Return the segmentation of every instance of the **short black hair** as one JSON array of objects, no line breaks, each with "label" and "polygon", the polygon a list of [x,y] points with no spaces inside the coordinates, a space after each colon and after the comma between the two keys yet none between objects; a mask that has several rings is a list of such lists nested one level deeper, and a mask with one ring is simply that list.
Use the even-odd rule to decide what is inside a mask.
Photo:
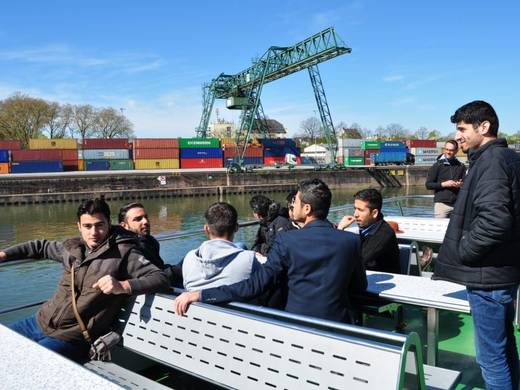
[{"label": "short black hair", "polygon": [[328,186],[320,179],[309,179],[301,182],[298,186],[298,192],[300,192],[300,200],[302,203],[310,205],[314,216],[318,219],[326,219],[331,205],[332,195]]},{"label": "short black hair", "polygon": [[488,102],[477,100],[466,104],[457,109],[450,119],[452,123],[456,124],[462,121],[467,124],[472,124],[475,129],[484,121],[489,121],[490,125],[489,132],[491,136],[497,136],[499,125],[499,119],[493,107]]},{"label": "short black hair", "polygon": [[121,223],[126,221],[126,215],[128,211],[134,208],[140,208],[145,209],[143,205],[141,203],[137,202],[132,202],[127,204],[126,204],[121,207],[118,214],[118,223]]},{"label": "short black hair", "polygon": [[95,198],[97,199],[92,199],[84,201],[78,208],[77,215],[78,221],[80,221],[81,216],[85,214],[92,215],[98,213],[104,215],[109,223],[111,222],[110,215],[110,209],[107,203],[101,198]]},{"label": "short black hair", "polygon": [[286,198],[287,204],[290,205],[295,202],[294,201],[297,193],[297,190],[295,189],[290,191]]},{"label": "short black hair", "polygon": [[211,233],[219,237],[230,236],[235,232],[238,224],[238,217],[236,209],[231,204],[224,202],[218,202],[209,206],[204,215],[207,224]]},{"label": "short black hair", "polygon": [[452,139],[445,142],[447,143],[444,144],[451,144],[456,148],[454,149],[458,150],[459,146],[457,141]]},{"label": "short black hair", "polygon": [[372,210],[376,209],[381,211],[382,207],[382,196],[380,192],[376,189],[368,188],[370,189],[364,189],[359,191],[354,195],[354,199],[363,201],[368,203],[368,207]]},{"label": "short black hair", "polygon": [[254,213],[258,214],[261,218],[264,218],[268,216],[269,212],[269,206],[273,203],[272,200],[267,197],[263,195],[259,194],[260,195],[254,195],[251,199],[249,203]]}]

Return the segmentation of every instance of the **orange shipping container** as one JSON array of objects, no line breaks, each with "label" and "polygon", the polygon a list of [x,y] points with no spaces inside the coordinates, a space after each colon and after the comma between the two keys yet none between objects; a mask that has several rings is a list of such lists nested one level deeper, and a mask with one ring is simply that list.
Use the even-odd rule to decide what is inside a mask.
[{"label": "orange shipping container", "polygon": [[9,172],[9,163],[0,163],[0,174],[8,174]]},{"label": "orange shipping container", "polygon": [[133,160],[144,159],[179,159],[179,149],[147,149],[139,148],[133,150]]},{"label": "orange shipping container", "polygon": [[[179,142],[178,138],[138,138],[133,140],[133,148],[136,149],[144,148],[151,149],[179,149]],[[177,158],[176,156],[171,158]]]}]

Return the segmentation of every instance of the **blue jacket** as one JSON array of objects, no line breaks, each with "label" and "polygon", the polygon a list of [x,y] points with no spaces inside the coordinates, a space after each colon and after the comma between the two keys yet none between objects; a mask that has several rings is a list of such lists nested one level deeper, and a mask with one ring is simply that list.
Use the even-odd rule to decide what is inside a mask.
[{"label": "blue jacket", "polygon": [[279,233],[269,253],[267,262],[247,279],[233,285],[201,290],[201,302],[217,303],[235,300],[244,300],[256,297],[273,285],[277,279],[285,276],[288,281],[288,296],[285,310],[292,313],[313,316],[330,320],[350,322],[350,294],[364,292],[367,285],[366,273],[360,255],[359,237],[355,234],[335,229],[327,220],[314,220],[299,230],[293,230]]}]

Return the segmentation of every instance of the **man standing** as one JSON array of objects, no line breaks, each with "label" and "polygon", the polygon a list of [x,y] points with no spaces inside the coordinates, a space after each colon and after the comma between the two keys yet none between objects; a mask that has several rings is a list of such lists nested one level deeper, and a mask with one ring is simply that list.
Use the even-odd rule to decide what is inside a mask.
[{"label": "man standing", "polygon": [[450,140],[445,143],[444,152],[437,160],[429,170],[426,181],[426,188],[435,192],[434,197],[434,214],[436,218],[448,218],[453,210],[454,205],[465,174],[465,167],[455,156],[458,150],[458,143],[454,140]]},{"label": "man standing", "polygon": [[63,263],[64,270],[53,297],[42,306],[37,314],[15,323],[10,327],[15,331],[47,348],[78,362],[86,361],[91,343],[108,332],[126,298],[132,294],[154,293],[168,289],[168,281],[165,275],[155,266],[136,248],[138,244],[134,234],[126,231],[118,226],[110,226],[110,209],[103,199],[87,200],[80,205],[77,214],[80,237],[66,240],[62,242],[42,240],[31,241],[13,246],[0,252],[0,261],[5,261],[29,258],[36,259],[52,259]]},{"label": "man standing", "polygon": [[367,285],[366,275],[359,252],[359,240],[354,234],[336,229],[326,220],[331,202],[331,192],[325,183],[318,179],[300,182],[294,204],[293,215],[295,220],[305,224],[301,230],[292,230],[279,233],[269,253],[267,262],[247,279],[236,284],[181,294],[175,301],[176,313],[181,315],[185,313],[190,303],[199,301],[209,303],[215,303],[254,298],[261,294],[281,277],[287,277],[288,285],[288,293],[285,310],[292,313],[313,316],[331,320],[350,322],[350,297],[353,292],[363,292]]},{"label": "man standing", "polygon": [[513,329],[514,301],[520,278],[520,264],[518,257],[520,250],[520,158],[515,152],[507,147],[507,142],[497,137],[499,122],[493,107],[484,101],[474,101],[459,108],[451,118],[457,129],[456,139],[465,152],[469,150],[469,170],[459,194],[436,264],[434,278],[448,280],[466,285],[474,326],[477,361],[488,389],[517,389],[519,380],[519,361]]},{"label": "man standing", "polygon": [[182,277],[182,266],[177,265],[165,264],[160,255],[160,244],[151,234],[151,224],[147,213],[143,205],[137,202],[132,202],[121,207],[119,211],[118,218],[119,225],[125,229],[131,231],[139,236],[140,249],[146,254],[148,259],[165,273],[173,286],[178,287],[182,287],[183,282]]},{"label": "man standing", "polygon": [[396,273],[401,273],[400,267],[399,250],[397,239],[395,233],[388,223],[383,219],[384,217],[381,211],[382,205],[382,195],[377,189],[365,189],[358,192],[354,195],[354,216],[348,215],[344,216],[338,225],[338,229],[343,230],[347,228],[355,221],[359,228],[359,232],[361,240],[361,256],[366,269],[383,272]]}]

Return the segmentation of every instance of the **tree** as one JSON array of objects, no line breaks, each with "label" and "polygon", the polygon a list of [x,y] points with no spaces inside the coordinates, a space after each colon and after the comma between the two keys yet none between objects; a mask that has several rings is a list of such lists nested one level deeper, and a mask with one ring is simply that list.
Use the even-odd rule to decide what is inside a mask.
[{"label": "tree", "polygon": [[323,135],[323,131],[321,126],[321,122],[315,117],[311,117],[301,122],[300,127],[303,137],[310,139],[314,142],[317,138],[321,138]]},{"label": "tree", "polygon": [[385,129],[385,134],[388,139],[395,139],[408,138],[409,136],[409,131],[405,129],[402,125],[395,123],[390,123],[392,124],[387,125]]},{"label": "tree", "polygon": [[422,126],[415,131],[413,135],[418,139],[427,139],[428,137],[429,130],[426,127]]},{"label": "tree", "polygon": [[45,125],[44,130],[47,134],[50,139],[57,138],[62,138],[66,137],[66,133],[71,123],[73,116],[73,107],[67,104],[63,106],[56,102],[50,102],[49,105],[49,114],[47,122]]},{"label": "tree", "polygon": [[42,99],[33,98],[20,93],[18,93],[0,102],[0,138],[20,140],[23,147],[27,146],[30,138],[38,138],[42,133],[42,129],[48,121],[50,112],[49,103]]},{"label": "tree", "polygon": [[72,135],[77,133],[82,140],[92,135],[95,122],[97,118],[96,112],[94,108],[90,105],[76,105],[72,107],[72,116],[71,129]]},{"label": "tree", "polygon": [[363,138],[361,127],[360,125],[354,122],[350,126],[345,123],[346,122],[340,121],[336,127],[336,133],[342,138],[352,138],[359,139]]},{"label": "tree", "polygon": [[94,135],[101,138],[127,138],[133,136],[132,124],[124,115],[113,108],[105,108],[97,112],[96,118],[93,124]]},{"label": "tree", "polygon": [[432,129],[432,130],[428,132],[427,138],[431,140],[437,140],[441,137],[441,133],[437,130],[436,129]]}]

